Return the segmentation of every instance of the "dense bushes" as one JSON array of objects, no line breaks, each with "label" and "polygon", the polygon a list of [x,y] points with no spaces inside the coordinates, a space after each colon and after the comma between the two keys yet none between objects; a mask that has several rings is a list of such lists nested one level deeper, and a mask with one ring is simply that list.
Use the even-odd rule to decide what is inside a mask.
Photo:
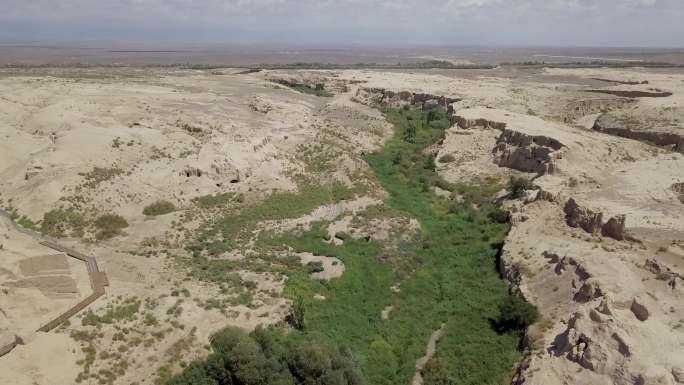
[{"label": "dense bushes", "polygon": [[527,190],[531,189],[531,183],[526,177],[521,177],[511,176],[508,184],[508,188],[513,198],[519,198],[523,196]]},{"label": "dense bushes", "polygon": [[160,200],[146,206],[143,210],[143,214],[149,216],[155,216],[164,215],[172,212],[176,210],[176,208],[173,203],[164,200]]},{"label": "dense bushes", "polygon": [[109,239],[121,234],[121,232],[124,228],[128,227],[128,223],[122,216],[114,214],[104,214],[96,219],[94,223],[95,226],[98,230],[95,235],[97,240],[102,240]]},{"label": "dense bushes", "polygon": [[350,353],[332,346],[323,339],[309,336],[305,340],[297,331],[286,335],[275,329],[257,329],[249,335],[237,328],[229,327],[212,336],[211,341],[212,353],[206,360],[193,362],[184,371],[167,382],[168,385],[259,385],[263,384],[276,385],[361,385],[365,383]]},{"label": "dense bushes", "polygon": [[517,296],[510,296],[499,306],[499,315],[496,321],[497,326],[501,331],[520,330],[524,330],[538,319],[539,315],[536,307]]},{"label": "dense bushes", "polygon": [[87,223],[84,217],[79,213],[71,209],[60,209],[62,208],[49,211],[44,214],[40,229],[43,233],[57,238],[69,236],[82,236]]}]

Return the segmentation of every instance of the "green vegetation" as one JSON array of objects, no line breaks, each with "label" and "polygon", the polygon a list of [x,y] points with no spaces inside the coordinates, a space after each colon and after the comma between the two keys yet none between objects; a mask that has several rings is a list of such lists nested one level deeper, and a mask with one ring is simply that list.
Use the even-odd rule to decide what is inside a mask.
[{"label": "green vegetation", "polygon": [[29,218],[25,216],[22,216],[17,220],[17,224],[27,229],[36,230],[37,226],[35,222],[34,222]]},{"label": "green vegetation", "polygon": [[123,301],[122,304],[114,306],[110,305],[103,315],[98,315],[90,310],[86,313],[82,319],[82,326],[97,326],[102,323],[111,324],[120,321],[131,321],[135,319],[137,314],[139,311],[141,303],[137,298],[132,297]]},{"label": "green vegetation", "polygon": [[[421,225],[420,235],[401,243],[399,250],[390,257],[382,257],[383,245],[378,242],[337,234],[344,242],[340,247],[326,242],[327,234],[322,223],[314,225],[310,231],[286,234],[267,243],[290,246],[295,251],[336,257],[345,264],[343,276],[330,282],[311,279],[312,266],[302,266],[295,261],[262,257],[262,262],[280,264],[268,266],[289,276],[285,294],[295,302],[288,322],[294,327],[284,339],[273,337],[287,346],[283,354],[297,354],[297,345],[287,345],[287,340],[303,341],[314,349],[334,351],[347,348],[358,363],[361,375],[369,384],[390,384],[409,383],[414,374],[416,360],[422,356],[430,334],[444,324],[444,331],[435,355],[426,365],[425,384],[500,384],[509,381],[513,365],[519,357],[520,329],[536,319],[526,303],[509,295],[507,287],[497,274],[497,253],[508,230],[507,217],[494,202],[494,196],[503,187],[495,180],[483,180],[471,185],[452,185],[443,181],[435,171],[435,159],[424,150],[442,138],[449,123],[444,110],[437,109],[426,112],[419,110],[389,110],[385,116],[395,127],[395,135],[380,152],[366,157],[376,177],[389,195],[387,211],[417,219]],[[248,224],[263,220],[301,216],[334,199],[331,188],[310,186],[297,193],[275,193],[261,205],[243,209],[238,216],[226,218],[216,229],[223,237],[218,248],[206,238],[197,245],[197,254],[204,250],[222,250],[238,245],[236,234]],[[169,384],[173,385],[231,383],[205,374],[220,373],[215,364],[243,357],[250,368],[263,368],[258,347],[249,348],[250,354],[237,354],[235,342],[214,339],[214,353],[206,361],[196,363]],[[274,362],[287,362],[290,374],[296,373],[296,361],[275,359],[268,370],[256,370],[262,383],[270,383],[266,373],[278,373],[289,382],[290,376]],[[344,376],[329,381],[322,378],[307,380],[295,374],[294,383],[329,384],[357,383]],[[226,265],[224,270],[214,272],[214,278],[225,277],[236,262],[198,259],[202,263],[218,263]],[[451,191],[462,199],[447,199],[433,194],[433,185]],[[387,306],[393,306],[389,319],[381,319],[381,312]],[[278,328],[258,332],[280,337]],[[314,299],[318,294],[326,297],[324,301]],[[217,354],[223,348],[226,356]]]},{"label": "green vegetation", "polygon": [[[502,187],[487,179],[477,186],[449,186],[434,171],[434,159],[424,153],[424,149],[441,138],[449,123],[443,110],[429,112],[392,110],[387,112],[387,119],[396,126],[396,134],[381,153],[370,155],[367,159],[384,188],[390,193],[389,207],[421,221],[422,233],[419,239],[403,245],[403,255],[385,263],[378,261],[381,244],[347,238],[341,247],[322,242],[325,233],[318,227],[305,234],[286,237],[283,241],[296,250],[337,257],[346,265],[342,278],[329,282],[313,281],[304,271],[291,275],[285,293],[292,298],[304,298],[306,308],[306,333],[326,334],[338,344],[350,347],[369,382],[373,384],[409,383],[415,371],[415,361],[423,354],[428,336],[444,322],[445,331],[430,367],[430,383],[497,384],[507,381],[518,354],[519,333],[500,333],[491,326],[499,316],[499,308],[509,297],[507,288],[496,273],[496,255],[508,226],[494,220],[499,214],[499,208],[492,203],[494,194]],[[462,195],[463,202],[451,201],[432,194],[432,186],[443,186]],[[394,306],[390,320],[381,320],[381,310],[388,305]],[[326,296],[326,301],[313,300],[314,293]],[[395,293],[389,288],[399,283],[402,291]]]},{"label": "green vegetation", "polygon": [[160,200],[146,206],[143,210],[143,214],[149,216],[155,216],[164,215],[172,212],[176,210],[176,208],[174,204],[168,201]]},{"label": "green vegetation", "polygon": [[292,89],[301,93],[318,96],[319,97],[331,97],[334,95],[329,92],[325,90],[324,84],[320,84],[310,85],[301,83],[291,82],[282,80],[278,82]]},{"label": "green vegetation", "polygon": [[527,190],[531,189],[531,183],[526,177],[521,177],[511,176],[509,180],[508,187],[510,191],[513,198],[519,198],[523,196]]},{"label": "green vegetation", "polygon": [[235,196],[235,193],[217,193],[213,195],[207,195],[199,197],[194,200],[200,208],[205,208],[205,209],[225,206],[232,201]]},{"label": "green vegetation", "polygon": [[85,181],[83,184],[84,187],[89,188],[93,188],[97,187],[101,183],[110,180],[124,173],[123,169],[117,168],[106,168],[94,167],[93,170],[87,173],[79,173],[79,175],[84,177]]},{"label": "green vegetation", "polygon": [[124,218],[119,215],[113,214],[105,214],[95,219],[94,225],[97,230],[95,236],[97,240],[104,240],[109,239],[121,234],[121,232],[124,228],[128,227],[128,222]]},{"label": "green vegetation", "polygon": [[169,385],[213,385],[222,384],[245,385],[293,385],[297,384],[338,385],[362,385],[364,382],[354,361],[348,351],[338,349],[332,346],[322,337],[313,337],[305,339],[296,334],[285,335],[277,330],[258,329],[248,335],[238,328],[226,328],[211,337],[212,354],[204,361],[193,362],[179,375],[165,382]]},{"label": "green vegetation", "polygon": [[446,154],[439,158],[439,162],[442,163],[450,163],[455,161],[457,159],[451,154]]},{"label": "green vegetation", "polygon": [[55,209],[45,213],[40,228],[41,232],[50,236],[59,238],[69,236],[74,236],[79,237],[83,235],[84,231],[87,226],[87,222],[84,216],[72,209],[63,209]]},{"label": "green vegetation", "polygon": [[497,326],[500,330],[506,331],[513,330],[523,330],[535,322],[536,322],[539,317],[537,308],[533,305],[516,296],[510,296],[500,306],[498,319],[496,320]]},{"label": "green vegetation", "polygon": [[[203,232],[196,243],[189,248],[197,257],[204,249],[211,255],[217,255],[221,253],[238,247],[245,236],[249,236],[258,222],[270,220],[279,220],[298,217],[307,214],[316,208],[322,205],[352,198],[354,194],[352,190],[340,183],[334,183],[328,186],[313,185],[306,183],[300,183],[299,192],[275,192],[258,205],[245,207],[237,215],[227,216],[218,222],[214,227]],[[212,261],[220,264],[226,261]]]}]

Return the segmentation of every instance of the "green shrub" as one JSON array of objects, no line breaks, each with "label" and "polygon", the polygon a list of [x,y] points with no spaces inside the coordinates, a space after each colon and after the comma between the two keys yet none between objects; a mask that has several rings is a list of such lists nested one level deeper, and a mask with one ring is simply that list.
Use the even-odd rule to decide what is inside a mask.
[{"label": "green shrub", "polygon": [[287,86],[301,93],[313,95],[321,97],[329,97],[333,96],[333,94],[325,90],[324,84],[317,84],[312,87],[312,86],[306,84],[298,83],[288,83]]},{"label": "green shrub", "polygon": [[455,382],[451,380],[449,370],[446,364],[440,359],[435,357],[429,360],[424,366],[422,371],[424,383],[435,385],[449,385]]},{"label": "green shrub", "polygon": [[119,235],[124,228],[128,227],[128,223],[122,216],[114,214],[105,214],[95,219],[94,225],[98,230],[96,233],[96,239],[101,240],[109,239]]},{"label": "green shrub", "polygon": [[445,154],[439,158],[439,162],[442,163],[450,163],[455,161],[456,159],[454,155],[450,154]]},{"label": "green shrub", "polygon": [[305,312],[306,310],[302,296],[297,296],[294,301],[293,306],[291,313],[287,317],[288,321],[295,329],[302,330],[305,328]]},{"label": "green shrub", "polygon": [[526,177],[521,177],[511,176],[509,180],[508,186],[508,190],[509,190],[513,198],[519,198],[523,196],[525,192],[531,188],[531,183]]},{"label": "green shrub", "polygon": [[315,273],[322,272],[325,270],[321,261],[312,261],[307,263],[307,266],[309,273]]},{"label": "green shrub", "polygon": [[160,200],[146,206],[143,210],[143,214],[149,216],[155,216],[164,215],[172,212],[176,210],[176,208],[173,203],[164,200]]},{"label": "green shrub", "polygon": [[503,331],[516,330],[523,330],[538,320],[539,314],[536,307],[517,296],[511,294],[499,308],[499,315],[496,321],[498,328]]},{"label": "green shrub", "polygon": [[60,209],[62,208],[49,211],[44,214],[40,229],[42,233],[59,238],[69,236],[82,236],[87,223],[83,216],[72,209]]},{"label": "green shrub", "polygon": [[25,216],[23,216],[17,220],[17,224],[27,229],[35,230],[36,228],[36,223],[34,222],[29,218]]},{"label": "green shrub", "polygon": [[167,381],[166,385],[214,385],[218,384],[251,385],[267,384],[272,385],[303,385],[307,384],[334,385],[365,385],[364,380],[350,355],[316,337],[294,333],[285,334],[276,329],[265,330],[258,328],[250,334],[232,326],[217,333],[211,337],[212,352],[206,360],[193,362],[181,373]]}]

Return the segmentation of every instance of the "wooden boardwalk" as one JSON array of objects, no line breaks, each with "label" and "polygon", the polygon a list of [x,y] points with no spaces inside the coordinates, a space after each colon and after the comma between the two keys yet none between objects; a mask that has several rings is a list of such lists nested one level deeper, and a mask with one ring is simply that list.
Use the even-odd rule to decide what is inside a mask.
[{"label": "wooden boardwalk", "polygon": [[54,240],[39,233],[22,227],[16,224],[9,213],[0,208],[0,216],[7,218],[10,222],[14,229],[35,239],[42,245],[57,251],[63,252],[69,256],[84,262],[86,266],[90,280],[92,291],[90,295],[69,309],[40,327],[37,331],[44,332],[49,332],[91,304],[105,294],[105,287],[109,285],[107,277],[105,273],[99,270],[96,258],[88,256],[58,243]]},{"label": "wooden boardwalk", "polygon": [[88,256],[50,240],[42,240],[40,244],[58,251],[63,252],[72,257],[85,262],[93,291],[93,293],[68,310],[39,328],[38,331],[47,332],[55,328],[94,302],[100,297],[105,294],[105,286],[108,286],[108,281],[105,273],[100,271],[96,259]]}]

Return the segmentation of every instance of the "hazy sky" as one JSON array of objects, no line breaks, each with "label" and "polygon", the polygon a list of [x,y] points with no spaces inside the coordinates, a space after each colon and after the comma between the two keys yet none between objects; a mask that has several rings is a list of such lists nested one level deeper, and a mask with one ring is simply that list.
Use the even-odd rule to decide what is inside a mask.
[{"label": "hazy sky", "polygon": [[29,41],[100,40],[211,43],[251,43],[396,45],[419,44],[454,45],[562,45],[683,47],[684,43],[684,0],[0,0],[0,41]]}]

